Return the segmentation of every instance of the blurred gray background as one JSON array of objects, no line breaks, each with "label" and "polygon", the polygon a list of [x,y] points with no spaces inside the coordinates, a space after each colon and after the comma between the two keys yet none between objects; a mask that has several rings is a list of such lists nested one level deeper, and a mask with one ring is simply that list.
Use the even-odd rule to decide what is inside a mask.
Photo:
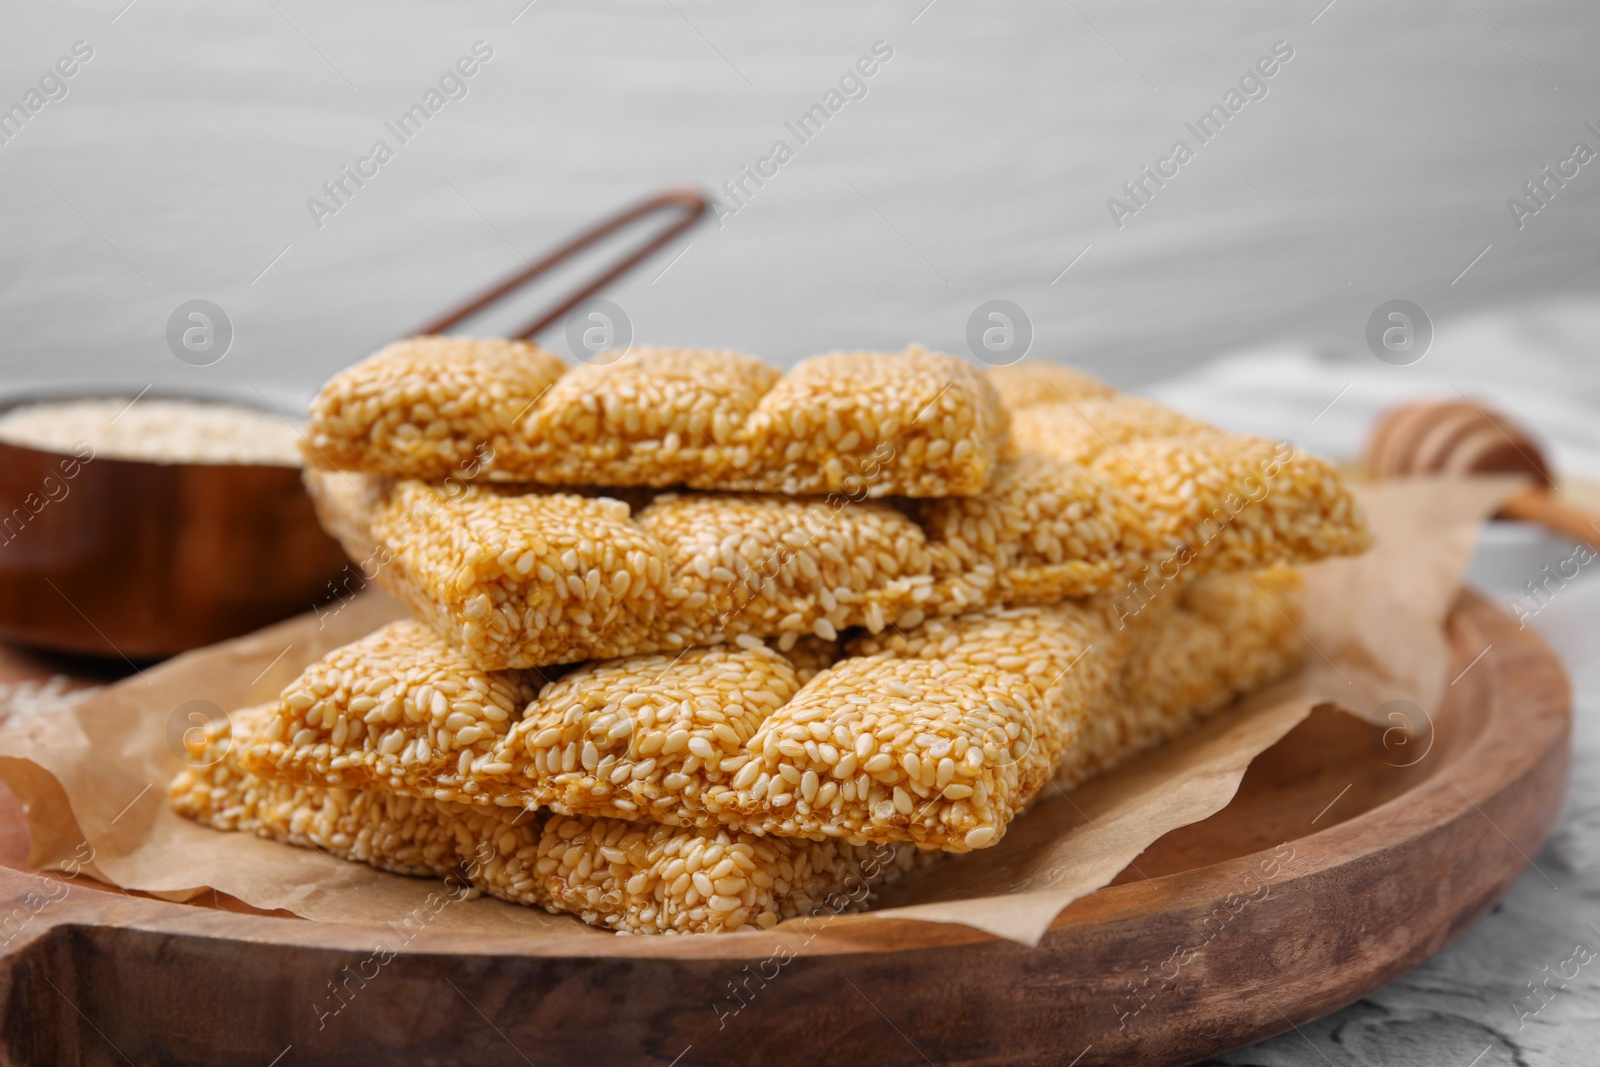
[{"label": "blurred gray background", "polygon": [[[689,183],[715,191],[784,138],[797,152],[736,214],[692,231],[607,295],[628,311],[640,342],[730,346],[783,363],[835,347],[898,346],[912,339],[965,354],[965,321],[979,302],[999,296],[1019,303],[1035,322],[1034,355],[1082,363],[1129,387],[1170,375],[1229,350],[1291,340],[1326,355],[1365,359],[1365,319],[1378,304],[1398,296],[1425,307],[1444,341],[1464,314],[1595,293],[1600,161],[1584,167],[1520,232],[1505,202],[1569,152],[1600,114],[1600,20],[1591,4],[1466,0],[1116,4],[1105,0],[987,5],[951,0],[785,5],[687,1],[320,4],[299,0],[97,0],[6,5],[0,37],[0,107],[16,102],[80,39],[95,54],[0,152],[6,226],[0,254],[4,381],[257,386],[305,394],[332,372],[602,215],[663,185]],[[229,355],[210,368],[183,365],[164,342],[168,314],[193,297],[219,303],[237,330]],[[403,147],[385,129],[480,39],[494,57]],[[1208,145],[1184,131],[1280,40],[1294,56]],[[880,40],[894,55],[807,145],[785,129]],[[1183,137],[1196,156],[1119,230],[1106,203]],[[396,155],[319,230],[306,202],[383,137]],[[490,333],[525,320],[557,291],[547,286],[475,329]],[[561,329],[540,338],[565,353]]]}]

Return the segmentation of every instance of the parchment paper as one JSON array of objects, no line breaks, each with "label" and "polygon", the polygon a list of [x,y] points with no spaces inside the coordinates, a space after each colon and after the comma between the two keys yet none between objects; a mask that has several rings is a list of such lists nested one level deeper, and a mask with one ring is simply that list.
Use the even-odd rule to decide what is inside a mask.
[{"label": "parchment paper", "polygon": [[[1251,761],[1304,719],[1315,705],[1332,702],[1387,727],[1422,724],[1390,718],[1396,701],[1409,701],[1425,719],[1441,700],[1449,658],[1442,622],[1456,595],[1483,520],[1521,483],[1502,479],[1414,479],[1359,490],[1378,540],[1370,554],[1307,567],[1306,667],[1293,677],[1252,695],[1198,730],[1067,795],[1052,790],[1015,822],[999,846],[918,869],[891,895],[899,905],[867,914],[963,924],[1034,945],[1062,908],[1108,883],[1163,833],[1208,817],[1228,804]],[[324,921],[398,923],[422,913],[433,928],[515,932],[526,938],[592,929],[573,919],[483,898],[438,907],[440,882],[391,875],[309,850],[201,827],[169,811],[165,785],[180,767],[176,742],[201,700],[228,711],[271,699],[310,662],[403,613],[382,594],[367,594],[330,613],[300,617],[252,635],[178,657],[97,693],[72,708],[0,729],[0,777],[27,806],[34,867],[78,869],[113,885],[182,900],[215,889],[259,908]]]}]

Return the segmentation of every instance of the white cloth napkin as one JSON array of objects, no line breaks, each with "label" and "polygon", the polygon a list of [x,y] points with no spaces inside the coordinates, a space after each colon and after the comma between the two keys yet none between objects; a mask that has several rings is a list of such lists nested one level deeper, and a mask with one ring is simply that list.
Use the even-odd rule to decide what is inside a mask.
[{"label": "white cloth napkin", "polygon": [[1155,399],[1226,428],[1290,440],[1312,451],[1340,459],[1358,456],[1367,428],[1383,408],[1406,399],[1430,396],[1459,398],[1462,394],[1512,415],[1543,442],[1557,471],[1600,480],[1600,301],[1535,305],[1515,312],[1476,316],[1453,323],[1437,323],[1432,349],[1417,363],[1403,367],[1388,366],[1366,352],[1330,359],[1293,346],[1260,349],[1222,358],[1143,390]]}]

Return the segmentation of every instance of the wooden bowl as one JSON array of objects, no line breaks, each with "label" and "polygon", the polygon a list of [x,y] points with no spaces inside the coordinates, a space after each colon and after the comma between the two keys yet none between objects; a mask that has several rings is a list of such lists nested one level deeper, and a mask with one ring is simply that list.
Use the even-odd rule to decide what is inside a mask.
[{"label": "wooden bowl", "polygon": [[[1116,883],[1067,907],[1034,949],[959,926],[837,917],[810,934],[803,928],[718,937],[555,937],[534,941],[423,930],[390,959],[374,950],[388,928],[316,923],[141,899],[0,867],[0,988],[6,1000],[0,1054],[6,1063],[509,1064],[1075,1064],[1182,1064],[1252,1042],[1345,1006],[1440,951],[1504,895],[1541,847],[1559,811],[1569,760],[1571,718],[1566,678],[1549,648],[1480,596],[1465,594],[1450,619],[1456,680],[1428,735],[1402,747],[1356,718],[1321,710],[1254,762],[1232,804],[1208,820],[1165,835]],[[14,868],[25,859],[26,828],[15,806],[0,819],[0,859]]]},{"label": "wooden bowl", "polygon": [[[96,456],[91,459],[0,442],[0,637],[49,650],[140,660],[163,657],[242,634],[306,610],[329,597],[346,560],[341,548],[321,530],[297,468],[264,465],[144,462]],[[0,410],[31,401],[70,398],[66,396],[7,397]]]}]

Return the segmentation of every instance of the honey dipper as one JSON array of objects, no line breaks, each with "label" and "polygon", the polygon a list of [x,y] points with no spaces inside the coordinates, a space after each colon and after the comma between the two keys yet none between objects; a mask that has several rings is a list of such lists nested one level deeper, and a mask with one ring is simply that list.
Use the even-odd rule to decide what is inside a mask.
[{"label": "honey dipper", "polygon": [[1430,473],[1520,473],[1534,482],[1507,500],[1495,517],[1534,522],[1600,549],[1600,517],[1567,505],[1556,496],[1549,463],[1534,437],[1511,418],[1466,399],[1411,402],[1388,409],[1375,422],[1364,449],[1367,474],[1375,479]]}]

